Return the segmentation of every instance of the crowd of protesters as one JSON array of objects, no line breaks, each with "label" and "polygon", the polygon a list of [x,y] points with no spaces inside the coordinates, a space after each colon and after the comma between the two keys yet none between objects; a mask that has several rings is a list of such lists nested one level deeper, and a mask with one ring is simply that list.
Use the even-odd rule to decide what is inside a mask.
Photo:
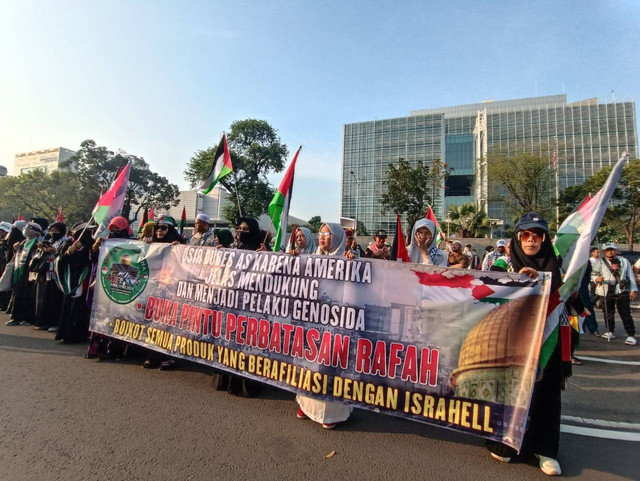
[{"label": "crowd of protesters", "polygon": [[[29,221],[0,222],[0,309],[9,314],[8,326],[30,326],[55,333],[55,339],[70,342],[90,341],[86,358],[117,359],[126,357],[131,346],[124,342],[89,332],[89,321],[98,254],[102,239],[93,240],[95,225],[81,222],[70,227],[61,222],[48,223],[46,219],[33,218]],[[520,218],[511,240],[499,239],[495,246],[487,246],[481,257],[470,243],[463,246],[459,240],[446,238],[431,220],[425,218],[416,222],[411,232],[407,252],[410,262],[444,267],[520,273],[536,278],[539,271],[551,272],[552,290],[562,283],[561,261],[554,251],[546,221],[534,212]],[[634,266],[620,254],[614,243],[602,245],[603,257],[598,248],[592,248],[592,256],[575,302],[568,302],[565,315],[586,315],[584,324],[589,333],[600,336],[593,306],[598,306],[604,311],[606,330],[602,336],[609,341],[615,338],[614,314],[617,309],[627,336],[625,344],[636,345],[635,328],[629,304],[637,299],[636,275],[640,269],[640,261]],[[214,228],[208,216],[199,213],[195,221],[193,235],[187,240],[178,232],[176,220],[167,215],[142,225],[135,237],[125,217],[113,217],[108,227],[108,238],[136,239],[149,243],[185,244],[259,251],[271,250],[269,232],[261,231],[257,219],[245,217],[236,220],[234,231]],[[533,453],[539,458],[541,469],[547,474],[561,474],[557,460],[560,422],[560,394],[571,371],[572,362],[561,357],[559,343],[535,386],[530,411],[530,425],[525,435],[523,453]],[[386,231],[378,230],[364,250],[358,243],[354,231],[333,223],[323,223],[315,237],[307,227],[296,227],[285,249],[290,255],[311,254],[385,260],[395,260],[396,255],[388,244]],[[328,430],[347,420],[351,413],[351,406],[297,395],[297,418],[314,420]],[[251,398],[260,394],[262,383],[217,370],[213,377],[214,388]],[[171,369],[175,364],[175,359],[144,349],[144,368]],[[508,462],[515,452],[504,444],[488,443],[488,448],[495,459]]]}]

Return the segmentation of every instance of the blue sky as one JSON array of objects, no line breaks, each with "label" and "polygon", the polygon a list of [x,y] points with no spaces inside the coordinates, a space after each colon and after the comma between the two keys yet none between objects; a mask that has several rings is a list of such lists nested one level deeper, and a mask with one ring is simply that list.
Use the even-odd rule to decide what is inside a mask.
[{"label": "blue sky", "polygon": [[303,143],[291,213],[305,219],[317,214],[327,221],[339,219],[342,124],[405,115],[414,109],[562,93],[563,87],[570,101],[597,96],[602,100],[612,99],[640,101],[640,1],[477,1],[473,2],[239,1],[220,2],[170,1],[2,1],[0,11],[0,163],[12,169],[14,153],[61,145],[74,150],[84,138],[144,157],[154,169],[184,189],[188,186],[181,173],[194,151],[212,145],[233,121],[250,117],[265,119],[275,126],[292,153]]}]

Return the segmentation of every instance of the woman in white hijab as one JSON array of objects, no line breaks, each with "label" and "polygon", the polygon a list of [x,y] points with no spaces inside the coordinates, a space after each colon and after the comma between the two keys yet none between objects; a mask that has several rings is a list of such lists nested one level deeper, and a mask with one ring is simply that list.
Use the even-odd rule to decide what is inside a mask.
[{"label": "woman in white hijab", "polygon": [[287,246],[289,246],[289,252],[293,254],[311,254],[315,253],[317,246],[310,230],[306,227],[297,227],[293,241],[293,248],[292,245],[292,239],[290,238]]},{"label": "woman in white hijab", "polygon": [[446,253],[438,248],[436,244],[436,228],[434,222],[425,218],[419,220],[415,223],[412,231],[411,242],[408,253],[411,261],[413,263],[441,266],[447,266],[448,260]]},{"label": "woman in white hijab", "polygon": [[[310,419],[321,424],[324,429],[333,429],[337,423],[343,422],[347,420],[352,412],[352,407],[341,403],[322,401],[297,394],[296,399],[299,405],[299,409],[296,416],[300,419]],[[344,256],[346,236],[341,225],[333,223],[325,223],[321,227],[318,233],[319,244],[316,253],[321,255]]]}]

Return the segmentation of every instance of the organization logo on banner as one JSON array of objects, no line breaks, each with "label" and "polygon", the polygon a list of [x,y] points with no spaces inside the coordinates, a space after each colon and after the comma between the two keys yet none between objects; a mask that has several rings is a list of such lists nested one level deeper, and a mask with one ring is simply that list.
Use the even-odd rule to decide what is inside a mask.
[{"label": "organization logo on banner", "polygon": [[141,250],[137,247],[133,245],[126,245],[124,246],[117,246],[110,250],[103,262],[100,271],[101,284],[108,297],[113,301],[119,304],[128,304],[138,297],[144,290],[147,284],[149,276],[149,270],[147,262],[143,257],[141,260]]}]

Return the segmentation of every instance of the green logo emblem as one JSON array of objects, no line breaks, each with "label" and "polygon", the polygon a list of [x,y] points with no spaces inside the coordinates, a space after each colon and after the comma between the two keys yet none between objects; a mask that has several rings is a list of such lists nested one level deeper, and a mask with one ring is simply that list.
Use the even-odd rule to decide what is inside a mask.
[{"label": "green logo emblem", "polygon": [[144,290],[148,281],[149,272],[148,265],[145,259],[141,259],[141,251],[138,247],[131,245],[119,245],[110,250],[105,257],[101,267],[100,276],[103,289],[109,298],[113,301],[119,304],[126,304],[131,302],[139,296]]}]

